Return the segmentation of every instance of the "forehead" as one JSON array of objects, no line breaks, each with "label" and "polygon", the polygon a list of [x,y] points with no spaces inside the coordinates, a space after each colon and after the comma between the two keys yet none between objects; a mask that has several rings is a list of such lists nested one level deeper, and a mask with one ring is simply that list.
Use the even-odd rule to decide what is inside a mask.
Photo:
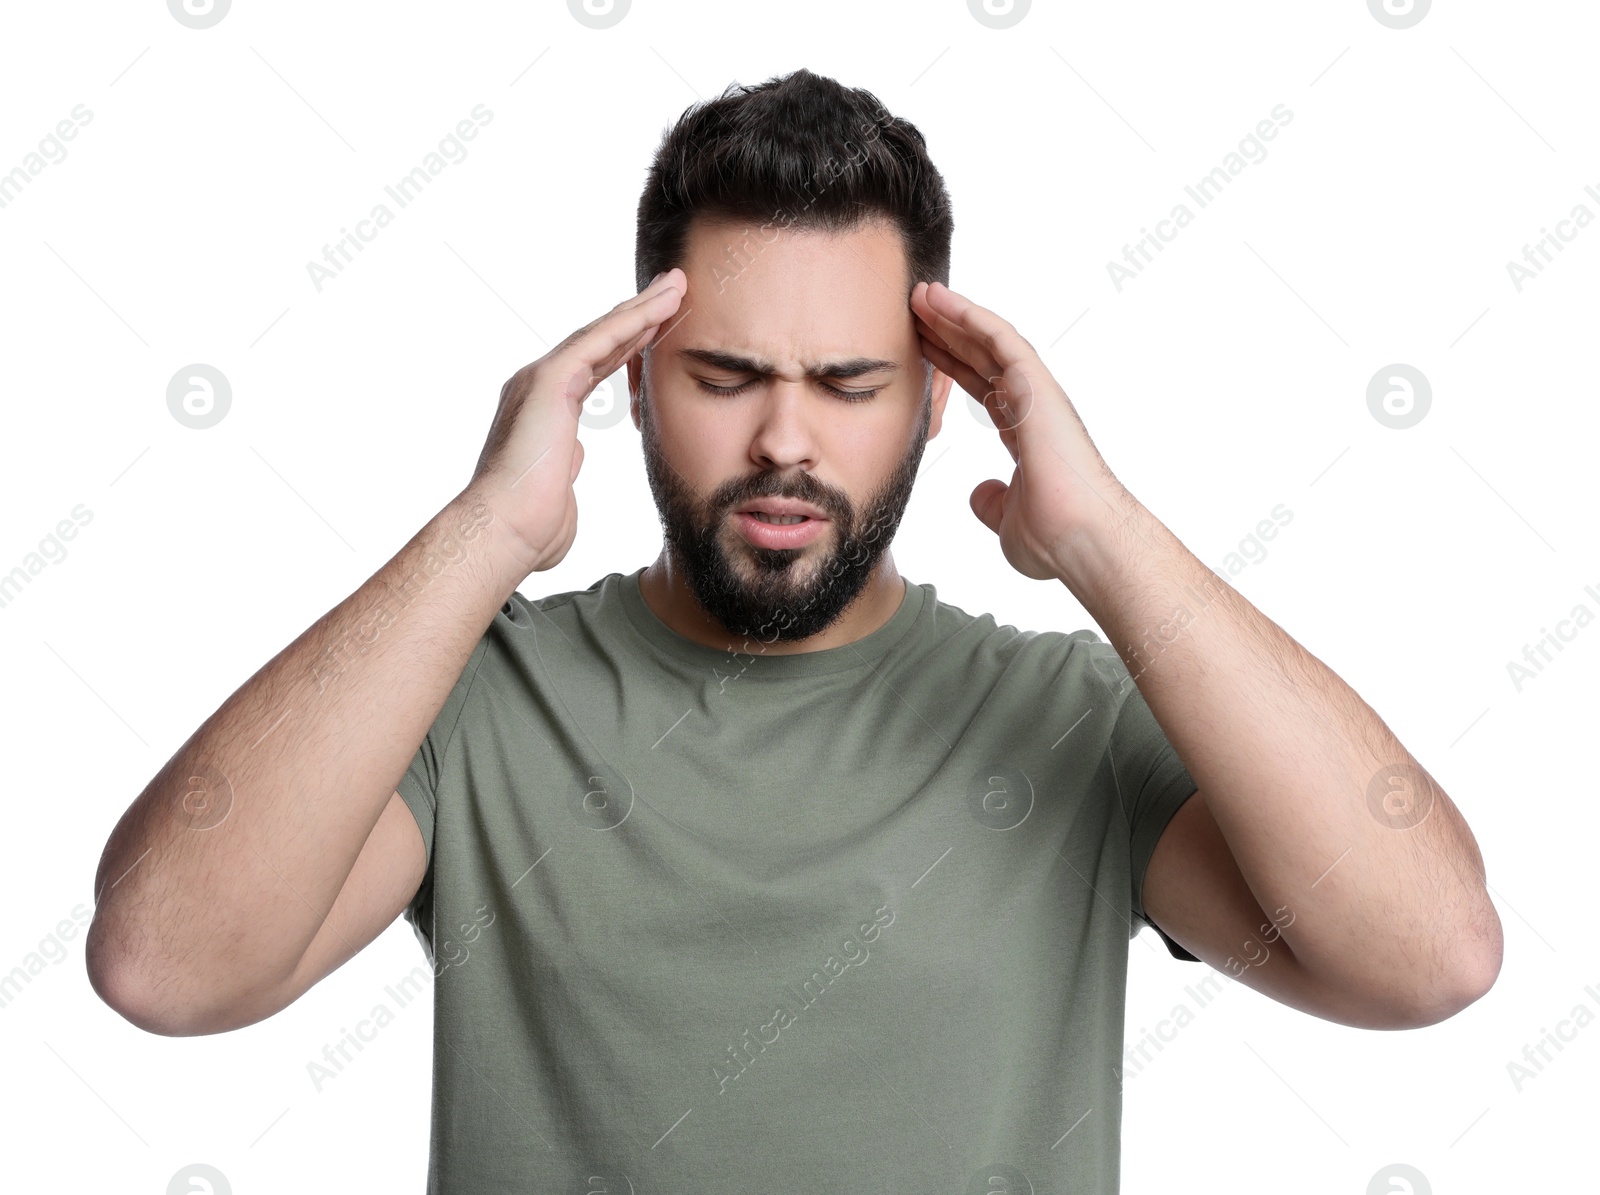
[{"label": "forehead", "polygon": [[854,353],[887,356],[912,332],[904,242],[892,224],[875,220],[841,233],[784,229],[776,222],[763,229],[759,222],[695,219],[687,237],[684,268],[688,277],[687,312],[676,328],[681,342],[759,352],[779,360],[824,353]]}]

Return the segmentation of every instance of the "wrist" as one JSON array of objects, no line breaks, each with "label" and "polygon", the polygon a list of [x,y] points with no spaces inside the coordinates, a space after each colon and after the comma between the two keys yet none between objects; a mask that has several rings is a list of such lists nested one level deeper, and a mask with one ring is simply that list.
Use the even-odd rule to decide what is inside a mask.
[{"label": "wrist", "polygon": [[508,594],[539,566],[538,558],[488,495],[469,486],[445,505],[435,520],[443,537],[464,543],[504,585]]},{"label": "wrist", "polygon": [[1069,533],[1058,540],[1050,557],[1056,576],[1090,612],[1129,581],[1138,564],[1152,554],[1158,542],[1157,530],[1165,530],[1145,507],[1118,483],[1100,489],[1107,501],[1097,502],[1088,516],[1077,522]]}]

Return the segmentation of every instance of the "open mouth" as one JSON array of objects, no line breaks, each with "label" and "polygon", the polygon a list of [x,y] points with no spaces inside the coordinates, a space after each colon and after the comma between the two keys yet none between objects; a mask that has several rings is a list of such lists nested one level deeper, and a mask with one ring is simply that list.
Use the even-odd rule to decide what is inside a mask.
[{"label": "open mouth", "polygon": [[825,534],[829,519],[796,514],[775,514],[764,511],[737,511],[734,516],[743,537],[754,546],[771,549],[797,549],[813,542]]}]

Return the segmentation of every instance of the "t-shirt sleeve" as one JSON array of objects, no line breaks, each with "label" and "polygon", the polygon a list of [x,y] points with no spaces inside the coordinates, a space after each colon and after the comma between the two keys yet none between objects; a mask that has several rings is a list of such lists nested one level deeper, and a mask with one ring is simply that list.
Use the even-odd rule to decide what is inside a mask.
[{"label": "t-shirt sleeve", "polygon": [[486,634],[476,646],[396,787],[415,818],[424,841],[427,861],[423,881],[404,913],[427,951],[431,952],[431,907],[435,830],[439,788],[444,760],[457,737],[468,695],[488,648],[488,638]]},{"label": "t-shirt sleeve", "polygon": [[1129,830],[1130,849],[1131,907],[1130,938],[1147,924],[1156,930],[1173,957],[1186,961],[1200,961],[1146,917],[1143,902],[1143,880],[1157,843],[1175,812],[1198,788],[1112,645],[1102,641],[1091,644],[1094,668],[1119,703],[1107,750],[1111,771]]}]

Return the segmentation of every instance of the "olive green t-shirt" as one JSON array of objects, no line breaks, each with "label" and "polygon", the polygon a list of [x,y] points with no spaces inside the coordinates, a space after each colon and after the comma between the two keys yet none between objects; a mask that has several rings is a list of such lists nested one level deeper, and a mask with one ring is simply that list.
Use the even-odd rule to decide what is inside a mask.
[{"label": "olive green t-shirt", "polygon": [[674,633],[643,602],[635,573],[611,573],[587,589],[530,600],[517,592],[493,618],[398,787],[429,847],[425,882],[406,911],[436,974],[429,1193],[599,1193],[1111,1193],[1117,1191],[1128,941],[1144,924],[1141,890],[1146,865],[1169,818],[1196,787],[1113,649],[1092,632],[1021,631],[940,601],[932,584],[907,583],[901,607],[879,630],[843,647],[798,654],[716,650]]}]

